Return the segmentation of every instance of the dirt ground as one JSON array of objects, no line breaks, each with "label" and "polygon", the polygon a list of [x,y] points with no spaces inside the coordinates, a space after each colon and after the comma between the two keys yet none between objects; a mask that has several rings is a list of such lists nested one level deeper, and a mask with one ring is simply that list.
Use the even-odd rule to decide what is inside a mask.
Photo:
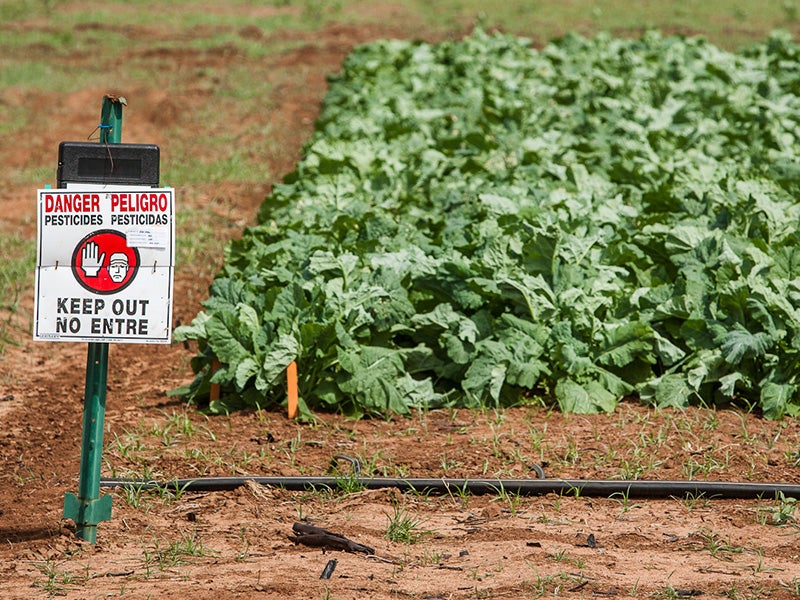
[{"label": "dirt ground", "polygon": [[[587,497],[579,492],[522,497],[501,489],[486,495],[401,493],[397,490],[292,492],[252,485],[218,493],[113,491],[113,518],[99,526],[96,546],[80,541],[61,517],[65,492],[77,492],[86,345],[30,342],[31,289],[15,322],[17,342],[0,355],[0,598],[62,597],[73,598],[405,598],[665,597],[800,598],[800,512],[791,498],[721,499],[703,495],[642,499],[621,492],[609,497]],[[566,416],[541,408],[433,412],[406,419],[355,421],[325,414],[313,425],[290,422],[280,410],[209,417],[164,394],[192,378],[188,364],[193,348],[118,345],[111,348],[103,476],[168,479],[218,475],[326,475],[336,454],[358,457],[365,475],[443,478],[536,478],[534,464],[558,478],[746,481],[800,484],[800,421],[773,422],[742,411],[716,408],[657,412],[630,402],[609,416]],[[354,28],[332,25],[312,34],[288,33],[286,51],[253,63],[254,75],[275,79],[269,110],[231,124],[237,143],[258,145],[268,130],[272,149],[264,158],[268,181],[203,183],[178,191],[178,201],[194,207],[208,206],[218,217],[210,236],[233,237],[250,221],[272,182],[290,170],[311,130],[327,81],[354,43],[405,33],[389,27]],[[58,120],[0,147],[3,180],[13,181],[13,170],[54,164],[58,141],[85,138],[107,90],[97,87],[64,97],[2,90],[2,103],[34,106],[33,115],[58,105]],[[184,141],[202,133],[203,123],[184,114],[185,97],[202,97],[208,82],[199,78],[175,95],[156,82],[121,91],[128,97],[124,141],[175,145],[163,132],[165,120],[181,120]],[[159,30],[156,25],[127,34],[153,36],[153,50],[128,58],[162,64],[176,74],[248,60],[244,55],[158,48]],[[175,319],[188,323],[196,313],[218,263],[189,266],[176,272]],[[13,184],[0,195],[3,227],[35,238],[35,189]],[[375,549],[372,556],[292,543],[292,525],[302,519]],[[55,61],[90,61],[97,57],[79,54],[55,56]],[[330,579],[319,578],[331,560],[337,561]],[[401,529],[393,541],[386,536],[391,525]],[[423,25],[404,23],[407,33]]]}]

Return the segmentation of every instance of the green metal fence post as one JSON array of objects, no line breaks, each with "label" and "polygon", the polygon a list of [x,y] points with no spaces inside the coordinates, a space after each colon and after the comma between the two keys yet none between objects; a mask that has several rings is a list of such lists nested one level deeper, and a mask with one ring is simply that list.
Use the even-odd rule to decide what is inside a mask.
[{"label": "green metal fence post", "polygon": [[101,111],[100,138],[100,143],[121,143],[122,117],[122,108],[126,103],[125,98],[107,95],[103,99]]},{"label": "green metal fence post", "polygon": [[108,343],[88,343],[82,441],[79,487],[78,495],[65,494],[63,518],[70,518],[76,523],[76,535],[92,543],[96,543],[97,525],[100,521],[111,519],[111,495],[99,497],[100,475],[102,460],[108,357]]},{"label": "green metal fence post", "polygon": [[[101,472],[107,381],[109,344],[100,342],[92,342],[88,344],[84,405],[84,410],[79,487],[78,495],[65,494],[63,517],[71,519],[76,523],[76,535],[92,543],[96,542],[98,522],[111,519],[111,495],[99,497],[100,477]],[[103,100],[101,114],[100,143],[121,143],[122,107],[126,100],[107,95]]]}]

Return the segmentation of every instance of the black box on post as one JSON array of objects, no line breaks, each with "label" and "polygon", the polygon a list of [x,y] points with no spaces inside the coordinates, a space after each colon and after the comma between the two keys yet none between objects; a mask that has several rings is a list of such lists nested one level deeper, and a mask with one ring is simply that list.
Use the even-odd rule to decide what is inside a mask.
[{"label": "black box on post", "polygon": [[70,183],[104,184],[115,185],[135,185],[156,187],[159,185],[160,151],[158,146],[146,144],[99,144],[95,142],[61,142],[59,146],[57,178],[57,185],[60,189]]}]

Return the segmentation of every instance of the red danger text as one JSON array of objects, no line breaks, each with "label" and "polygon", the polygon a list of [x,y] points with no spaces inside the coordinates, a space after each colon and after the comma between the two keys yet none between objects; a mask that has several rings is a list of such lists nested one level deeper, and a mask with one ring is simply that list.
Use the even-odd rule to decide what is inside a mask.
[{"label": "red danger text", "polygon": [[95,193],[77,193],[73,194],[66,193],[62,194],[44,194],[44,207],[46,213],[86,213],[99,212],[100,195]]},{"label": "red danger text", "polygon": [[111,207],[113,212],[163,212],[167,210],[169,205],[167,193],[111,193]]}]

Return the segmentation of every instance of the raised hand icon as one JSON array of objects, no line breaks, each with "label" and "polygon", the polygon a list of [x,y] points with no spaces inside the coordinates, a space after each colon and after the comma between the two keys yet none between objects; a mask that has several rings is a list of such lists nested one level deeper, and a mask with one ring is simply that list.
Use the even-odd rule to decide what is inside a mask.
[{"label": "raised hand icon", "polygon": [[85,277],[97,277],[100,269],[103,265],[105,257],[105,253],[98,256],[100,249],[96,242],[88,242],[81,251],[81,269],[83,270]]}]

